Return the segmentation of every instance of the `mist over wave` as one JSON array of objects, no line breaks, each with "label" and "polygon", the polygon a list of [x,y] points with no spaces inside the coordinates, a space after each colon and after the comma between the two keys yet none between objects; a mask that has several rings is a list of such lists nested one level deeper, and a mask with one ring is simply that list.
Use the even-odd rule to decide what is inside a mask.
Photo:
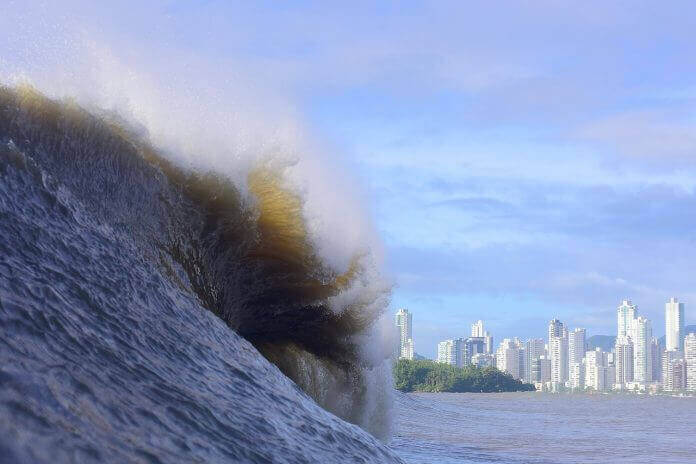
[{"label": "mist over wave", "polygon": [[[3,265],[7,272],[0,275],[0,303],[6,328],[3,339],[23,339],[12,325],[40,316],[45,319],[74,317],[81,310],[51,290],[62,286],[70,273],[72,285],[82,288],[81,297],[95,313],[114,312],[112,324],[126,326],[130,337],[149,342],[151,362],[161,362],[161,369],[182,369],[181,362],[162,358],[158,332],[142,324],[157,312],[207,310],[225,323],[230,346],[239,346],[237,335],[243,337],[324,408],[386,440],[390,434],[391,390],[389,360],[391,341],[382,317],[391,288],[382,279],[369,241],[360,245],[352,228],[337,247],[336,228],[319,219],[318,193],[306,188],[311,178],[295,173],[303,163],[280,156],[274,159],[272,150],[220,170],[221,160],[198,166],[182,157],[182,147],[169,152],[153,143],[148,128],[122,114],[92,108],[89,112],[74,100],[53,101],[29,86],[0,88],[0,136],[3,194],[0,213],[8,230],[3,231]],[[116,255],[122,253],[148,270],[150,278],[166,283],[165,290],[154,288],[126,266],[96,256],[105,249]],[[190,337],[193,328],[179,315],[167,321],[167,338]],[[25,365],[25,360],[41,358],[35,352],[17,350],[2,350],[4,365]],[[76,265],[65,241],[84,240],[90,264]],[[40,210],[58,207],[60,218],[41,224],[38,216],[30,219],[21,212],[33,206]],[[47,294],[20,296],[12,272],[24,285],[39,277]],[[353,210],[343,211],[338,203],[333,213],[340,217],[339,224],[353,223]],[[51,349],[58,358],[71,354],[58,335]],[[108,329],[83,321],[71,330],[88,333]],[[224,362],[256,363],[246,349]],[[270,381],[239,373],[235,381],[253,385]],[[117,370],[111,357],[91,359],[106,370]],[[24,374],[20,370],[3,372],[9,385]],[[88,375],[79,381],[88,390],[98,389]],[[29,188],[12,184],[37,181],[35,198]],[[238,407],[252,409],[251,398],[240,398]],[[161,291],[177,292],[178,298],[163,300]],[[136,296],[141,300],[138,304],[112,301]],[[32,228],[34,243],[19,243]],[[6,398],[7,418],[23,414],[7,406]],[[21,426],[3,423],[16,433],[22,433]],[[71,404],[70,395],[53,399]],[[197,379],[197,388],[207,388],[205,380]],[[265,385],[265,389],[288,389],[280,385]],[[331,181],[321,177],[316,184],[329,185]],[[101,417],[104,422],[113,426],[113,417]],[[49,348],[34,340],[39,352]],[[78,355],[72,362],[90,364]],[[74,272],[97,273],[84,278]],[[52,420],[33,410],[43,422]],[[358,447],[373,447],[367,440]],[[95,277],[100,285],[87,284]],[[201,341],[212,334],[200,333]],[[142,305],[151,313],[145,318]],[[314,176],[322,170],[308,169]],[[264,404],[254,404],[263,413]],[[101,237],[90,237],[96,229]]]}]

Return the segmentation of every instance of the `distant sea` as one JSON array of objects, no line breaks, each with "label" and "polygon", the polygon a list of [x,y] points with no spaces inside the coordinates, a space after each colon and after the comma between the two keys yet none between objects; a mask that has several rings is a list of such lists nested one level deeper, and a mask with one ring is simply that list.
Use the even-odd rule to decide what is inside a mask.
[{"label": "distant sea", "polygon": [[534,463],[661,463],[696,464],[696,398],[626,395],[581,395],[532,393],[469,394],[439,393],[399,394],[397,401],[398,411],[397,432],[390,446],[409,464],[491,463],[529,464]]}]

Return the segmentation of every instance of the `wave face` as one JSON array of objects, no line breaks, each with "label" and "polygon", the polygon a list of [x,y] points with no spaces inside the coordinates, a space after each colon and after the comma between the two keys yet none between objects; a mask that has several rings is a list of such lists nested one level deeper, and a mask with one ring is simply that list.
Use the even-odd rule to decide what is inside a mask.
[{"label": "wave face", "polygon": [[[247,175],[245,191],[222,176],[179,168],[137,131],[113,117],[93,115],[73,103],[49,100],[31,89],[0,88],[0,414],[0,455],[13,462],[340,462],[400,462],[376,437],[389,436],[389,368],[379,346],[378,324],[389,290],[380,284],[367,254],[356,254],[347,270],[338,273],[318,255],[302,214],[302,198],[284,185],[281,173],[260,165]],[[328,410],[372,433],[339,419]]]}]

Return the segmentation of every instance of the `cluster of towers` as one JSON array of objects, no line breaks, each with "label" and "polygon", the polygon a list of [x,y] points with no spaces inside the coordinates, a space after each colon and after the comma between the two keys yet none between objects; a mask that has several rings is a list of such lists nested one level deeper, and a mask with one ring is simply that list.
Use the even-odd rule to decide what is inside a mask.
[{"label": "cluster of towers", "polygon": [[493,338],[489,332],[484,330],[483,320],[477,320],[471,327],[471,336],[450,339],[439,342],[437,348],[437,361],[461,367],[469,365],[475,365],[480,367],[495,366],[495,359],[492,353],[493,347]]},{"label": "cluster of towers", "polygon": [[[548,344],[542,349],[543,339],[532,339],[523,344],[518,341],[513,344],[521,351],[527,351],[527,355],[520,357],[529,363],[524,370],[519,370],[520,378],[536,384],[538,389],[555,391],[560,389],[581,390],[590,389],[600,391],[619,390],[642,391],[696,392],[696,334],[684,334],[684,304],[671,297],[665,305],[665,324],[666,334],[664,346],[653,336],[651,320],[638,314],[638,307],[629,300],[623,300],[617,309],[617,334],[612,351],[604,351],[600,348],[587,350],[586,330],[580,327],[570,331],[557,319],[550,320],[548,327]],[[499,364],[500,368],[515,375],[516,371]],[[501,344],[501,350],[510,348]]]},{"label": "cluster of towers", "polygon": [[[522,341],[516,337],[503,339],[498,348],[493,351],[493,337],[484,328],[483,321],[477,320],[471,327],[471,336],[444,340],[437,344],[437,362],[458,366],[474,365],[479,367],[494,366],[518,379],[535,384],[539,390],[550,391],[568,390],[577,391],[592,390],[696,392],[696,333],[685,334],[685,304],[671,297],[665,305],[665,341],[663,345],[653,334],[651,320],[639,314],[637,306],[627,299],[622,301],[617,308],[617,332],[613,347],[608,351],[598,348],[588,349],[586,329],[582,328],[569,329],[559,319],[552,319],[548,325],[548,339],[534,338]],[[407,309],[399,309],[395,318],[398,335],[394,354],[395,358],[415,359],[414,346],[412,335],[412,315]]]}]

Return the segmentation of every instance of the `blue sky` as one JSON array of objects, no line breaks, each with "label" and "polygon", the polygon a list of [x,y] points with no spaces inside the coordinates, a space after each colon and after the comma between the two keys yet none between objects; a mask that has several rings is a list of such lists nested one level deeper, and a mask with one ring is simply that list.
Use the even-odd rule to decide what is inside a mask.
[{"label": "blue sky", "polygon": [[[40,16],[47,30],[68,24],[96,35],[123,60],[158,62],[163,70],[172,59],[214,63],[215,68],[282,100],[352,172],[385,242],[388,270],[396,283],[391,309],[404,306],[413,311],[416,351],[432,357],[438,340],[467,334],[473,320],[484,319],[496,338],[542,336],[552,316],[597,335],[615,331],[615,308],[621,299],[629,296],[652,321],[656,335],[664,334],[663,303],[673,294],[687,303],[687,322],[696,322],[696,217],[696,6],[689,2],[577,2],[539,1],[474,4],[462,2],[154,2],[111,10],[98,4],[73,2],[52,11],[50,3],[14,3],[17,17]],[[10,60],[32,59],[9,35],[0,42]]]}]

